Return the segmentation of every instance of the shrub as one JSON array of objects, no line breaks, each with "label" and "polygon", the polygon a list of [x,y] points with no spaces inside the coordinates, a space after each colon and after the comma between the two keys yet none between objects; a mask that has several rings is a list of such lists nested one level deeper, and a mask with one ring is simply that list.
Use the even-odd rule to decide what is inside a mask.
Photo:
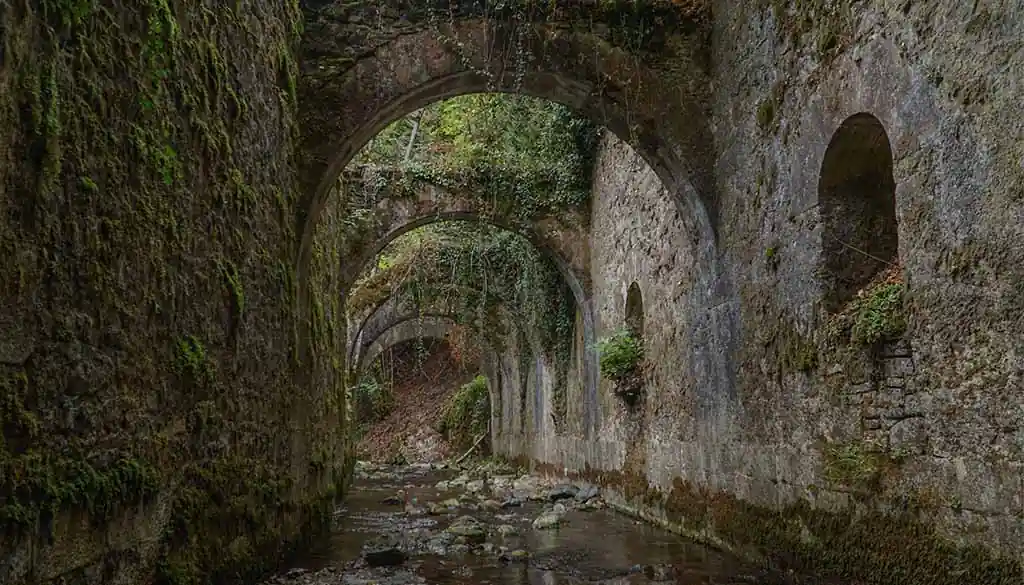
[{"label": "shrub", "polygon": [[600,364],[601,374],[605,377],[615,381],[621,381],[635,374],[643,357],[643,350],[641,342],[627,329],[620,329],[609,337],[599,341],[597,347],[600,357]]},{"label": "shrub", "polygon": [[381,383],[373,378],[367,378],[360,381],[353,391],[355,399],[355,408],[356,414],[362,421],[371,422],[383,420],[391,411],[394,406],[394,397],[389,385]]},{"label": "shrub", "polygon": [[452,444],[458,448],[468,448],[479,435],[487,432],[490,415],[490,404],[486,376],[478,375],[474,379],[457,390],[451,398],[445,408],[443,417],[439,426],[439,431],[445,435]]},{"label": "shrub", "polygon": [[861,298],[857,299],[854,320],[851,332],[851,340],[865,345],[870,345],[878,342],[898,339],[906,330],[906,321],[903,311],[903,299],[904,285],[900,283],[887,283],[867,290]]}]

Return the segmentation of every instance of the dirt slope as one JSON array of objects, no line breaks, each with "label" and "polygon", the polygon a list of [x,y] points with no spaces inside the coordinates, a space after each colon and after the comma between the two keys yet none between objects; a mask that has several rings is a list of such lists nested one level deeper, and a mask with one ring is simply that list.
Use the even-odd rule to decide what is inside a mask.
[{"label": "dirt slope", "polygon": [[400,455],[408,462],[438,461],[451,455],[450,446],[436,429],[443,415],[445,405],[456,390],[474,377],[474,371],[462,366],[454,356],[447,342],[427,342],[424,358],[417,359],[415,345],[411,343],[397,348],[386,362],[385,371],[393,375],[394,407],[382,421],[374,423],[358,442],[359,458],[374,461],[389,461]]}]

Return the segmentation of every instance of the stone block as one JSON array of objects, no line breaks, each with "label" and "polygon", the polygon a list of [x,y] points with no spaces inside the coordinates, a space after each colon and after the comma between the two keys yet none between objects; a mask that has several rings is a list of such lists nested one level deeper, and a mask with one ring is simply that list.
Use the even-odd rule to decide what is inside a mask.
[{"label": "stone block", "polygon": [[894,376],[886,378],[885,383],[886,388],[898,388],[902,389],[906,387],[906,379],[902,376]]},{"label": "stone block", "polygon": [[905,377],[914,374],[916,370],[914,360],[908,357],[897,357],[884,359],[883,368],[884,373],[887,378],[894,377]]},{"label": "stone block", "polygon": [[928,423],[924,418],[916,417],[896,421],[888,431],[889,447],[896,451],[902,450],[912,454],[925,454],[928,440]]}]

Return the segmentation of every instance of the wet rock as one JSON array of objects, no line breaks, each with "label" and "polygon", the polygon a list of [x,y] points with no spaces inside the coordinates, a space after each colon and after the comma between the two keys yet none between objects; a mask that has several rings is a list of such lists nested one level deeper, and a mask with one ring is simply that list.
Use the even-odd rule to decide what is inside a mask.
[{"label": "wet rock", "polygon": [[510,476],[499,476],[491,478],[491,486],[493,490],[499,491],[510,490],[513,488],[514,478]]},{"label": "wet rock", "polygon": [[496,533],[502,536],[510,536],[517,535],[519,532],[517,528],[511,525],[507,524],[503,524],[496,527]]},{"label": "wet rock", "polygon": [[381,501],[382,504],[389,505],[402,505],[405,499],[400,495],[393,495],[385,498]]},{"label": "wet rock", "polygon": [[470,544],[478,544],[483,542],[486,538],[486,532],[481,524],[476,519],[471,516],[462,516],[454,521],[445,531],[463,539]]},{"label": "wet rock", "polygon": [[529,557],[529,553],[522,549],[516,549],[503,554],[498,558],[504,562],[525,562]]},{"label": "wet rock", "polygon": [[561,522],[562,516],[554,511],[547,511],[543,513],[534,520],[532,524],[533,528],[537,530],[543,530],[557,528]]},{"label": "wet rock", "polygon": [[654,565],[647,565],[643,567],[643,573],[646,578],[655,581],[660,581],[675,580],[676,574],[675,568],[671,565],[665,564],[658,564]]},{"label": "wet rock", "polygon": [[495,500],[488,499],[483,501],[480,505],[481,509],[491,511],[495,511],[499,510],[503,508],[503,504]]},{"label": "wet rock", "polygon": [[453,534],[446,532],[441,532],[428,539],[424,544],[424,548],[428,553],[440,556],[448,554],[450,546],[455,542],[456,538]]},{"label": "wet rock", "polygon": [[512,488],[514,491],[529,492],[535,492],[539,487],[537,479],[528,475],[524,475],[514,480]]},{"label": "wet rock", "polygon": [[300,568],[293,568],[288,571],[284,576],[289,579],[294,579],[304,575],[310,572],[306,569]]},{"label": "wet rock", "polygon": [[449,547],[449,554],[465,554],[469,552],[470,548],[467,544],[461,543],[457,543]]},{"label": "wet rock", "polygon": [[417,505],[413,503],[410,503],[405,506],[405,513],[410,516],[422,516],[427,514],[428,512],[427,508]]},{"label": "wet rock", "polygon": [[578,490],[574,497],[577,502],[586,502],[600,495],[600,489],[599,487],[589,483],[583,483],[579,485]]},{"label": "wet rock", "polygon": [[489,555],[493,554],[498,550],[495,544],[488,542],[484,542],[480,548],[480,553]]},{"label": "wet rock", "polygon": [[392,566],[401,564],[405,561],[406,555],[398,542],[392,539],[382,538],[367,543],[363,548],[362,553],[362,557],[369,566]]},{"label": "wet rock", "polygon": [[571,484],[561,484],[550,489],[547,493],[547,498],[551,501],[556,501],[564,499],[571,499],[576,497],[580,490]]},{"label": "wet rock", "polygon": [[506,509],[514,507],[520,507],[524,504],[521,499],[513,497],[504,500],[501,504],[501,508]]}]

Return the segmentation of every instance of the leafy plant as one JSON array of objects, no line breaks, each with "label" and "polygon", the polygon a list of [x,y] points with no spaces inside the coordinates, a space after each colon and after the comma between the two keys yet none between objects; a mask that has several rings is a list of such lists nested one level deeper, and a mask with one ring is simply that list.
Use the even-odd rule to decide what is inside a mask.
[{"label": "leafy plant", "polygon": [[370,422],[383,420],[391,411],[394,406],[394,396],[390,385],[379,381],[373,378],[365,378],[358,383],[353,390],[356,407],[356,415],[360,421]]},{"label": "leafy plant", "polygon": [[865,442],[851,442],[842,444],[832,443],[825,445],[823,452],[825,460],[824,470],[826,478],[834,484],[852,488],[867,489],[875,487],[885,471],[895,465],[896,460],[884,451],[880,446]]},{"label": "leafy plant", "polygon": [[487,432],[490,416],[490,400],[486,376],[478,375],[474,379],[457,390],[453,395],[445,407],[444,414],[439,426],[439,431],[445,435],[453,445],[459,448],[465,448],[471,446],[473,440],[480,435]]},{"label": "leafy plant", "polygon": [[894,266],[877,277],[867,286],[858,292],[857,296],[831,318],[828,326],[830,338],[839,338],[847,336],[850,342],[863,345],[872,345],[880,342],[897,340],[904,334],[907,324],[903,306],[905,287],[900,266]]},{"label": "leafy plant", "polygon": [[403,169],[407,176],[505,203],[513,208],[523,217],[583,205],[589,200],[591,172],[598,135],[597,127],[564,105],[522,95],[493,93],[467,95],[432,104],[387,127],[360,152],[355,164],[383,164]]},{"label": "leafy plant", "polygon": [[179,339],[175,345],[176,355],[174,365],[175,372],[180,376],[190,377],[193,382],[199,384],[212,382],[214,377],[213,365],[207,354],[205,347],[199,339],[191,335]]},{"label": "leafy plant", "polygon": [[612,380],[621,381],[635,374],[643,358],[643,350],[641,342],[627,329],[622,328],[606,338],[599,340],[597,347],[600,358],[600,368],[603,376]]},{"label": "leafy plant", "polygon": [[906,322],[903,310],[903,299],[904,285],[900,283],[886,283],[867,291],[865,295],[856,301],[855,317],[851,331],[851,340],[857,343],[868,345],[883,341],[898,339],[904,332],[906,328]]}]

